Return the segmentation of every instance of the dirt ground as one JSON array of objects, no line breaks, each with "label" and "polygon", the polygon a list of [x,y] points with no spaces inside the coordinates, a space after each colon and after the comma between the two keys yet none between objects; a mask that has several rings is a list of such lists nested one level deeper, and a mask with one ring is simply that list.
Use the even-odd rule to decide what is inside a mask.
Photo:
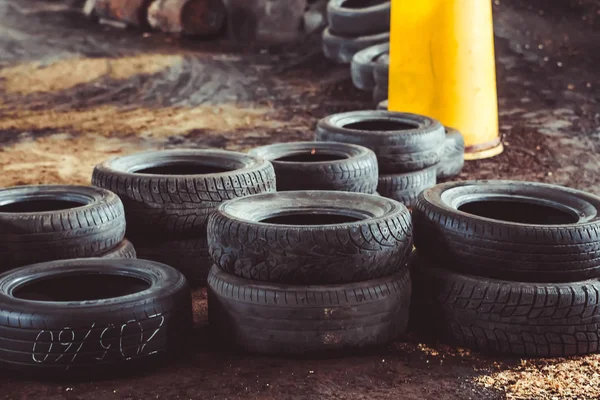
[{"label": "dirt ground", "polygon": [[[316,121],[327,114],[347,110],[373,108],[369,94],[352,89],[348,68],[332,65],[320,53],[318,37],[309,37],[304,45],[275,49],[243,49],[222,39],[196,42],[162,35],[120,30],[88,22],[60,1],[0,0],[0,186],[45,183],[89,183],[93,166],[108,157],[147,149],[185,147],[243,150],[267,143],[311,139]],[[207,335],[205,291],[199,290],[193,295],[196,312],[195,347],[182,359],[151,373],[116,380],[66,383],[37,382],[0,376],[0,399],[203,399],[460,399],[600,399],[600,356],[537,360],[485,356],[410,335],[389,346],[370,353],[330,359],[291,359],[254,357],[217,350]],[[600,3],[596,0],[496,0],[494,4],[501,130],[507,151],[492,159],[468,163],[459,179],[521,179],[562,184],[600,194],[600,28]]]}]

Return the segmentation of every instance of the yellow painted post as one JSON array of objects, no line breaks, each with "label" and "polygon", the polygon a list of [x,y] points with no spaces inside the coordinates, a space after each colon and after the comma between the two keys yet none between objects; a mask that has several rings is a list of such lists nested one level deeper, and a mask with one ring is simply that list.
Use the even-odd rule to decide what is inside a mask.
[{"label": "yellow painted post", "polygon": [[465,159],[479,159],[495,156],[503,151],[498,128],[498,112],[492,14],[492,0],[392,0],[390,51],[389,110],[417,113],[435,118],[444,124],[460,130],[465,138]]}]

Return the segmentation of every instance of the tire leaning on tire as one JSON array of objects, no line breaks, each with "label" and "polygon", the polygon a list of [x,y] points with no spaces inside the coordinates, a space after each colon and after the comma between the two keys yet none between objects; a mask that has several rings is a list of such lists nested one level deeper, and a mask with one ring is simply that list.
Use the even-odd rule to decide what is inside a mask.
[{"label": "tire leaning on tire", "polygon": [[[178,271],[165,265],[143,260],[76,259],[31,265],[0,275],[0,367],[29,375],[52,376],[99,376],[145,367],[149,362],[176,354],[185,342],[192,325],[191,295],[185,279]],[[81,283],[86,276],[95,282]],[[107,284],[101,281],[109,276],[113,279]]]},{"label": "tire leaning on tire", "polygon": [[83,186],[43,185],[39,186],[23,186],[0,189],[0,258],[2,262],[2,271],[32,263],[62,259],[99,256],[115,247],[123,240],[126,226],[123,205],[120,199],[113,193],[105,189]]},{"label": "tire leaning on tire", "polygon": [[253,149],[248,154],[265,159],[271,162],[275,170],[278,191],[301,190],[334,190],[365,193],[370,194],[377,190],[378,170],[376,155],[371,150],[361,146],[341,143],[313,142],[296,142],[270,145]]},{"label": "tire leaning on tire", "polygon": [[444,151],[441,160],[437,166],[437,176],[438,180],[443,180],[451,178],[460,174],[464,165],[465,142],[461,133],[455,129],[446,127],[446,135]]},{"label": "tire leaning on tire", "polygon": [[465,181],[440,184],[422,193],[413,212],[413,220],[415,227],[415,245],[421,253],[446,266],[459,272],[492,278],[518,281],[537,282],[541,279],[546,282],[568,282],[600,277],[600,198],[584,192],[555,185],[513,181]]},{"label": "tire leaning on tire", "polygon": [[386,174],[417,171],[436,164],[441,160],[444,145],[445,131],[443,126],[437,121],[427,117],[413,114],[373,110],[375,111],[358,111],[336,114],[327,117],[320,120],[317,125],[316,137],[317,141],[330,141],[357,144],[372,149],[377,156],[380,174]]},{"label": "tire leaning on tire", "polygon": [[329,59],[341,64],[350,64],[355,54],[366,48],[383,43],[389,42],[390,34],[386,32],[363,36],[353,37],[335,35],[328,27],[323,31],[322,38],[322,46],[324,55]]},{"label": "tire leaning on tire", "polygon": [[[548,357],[563,357],[597,352],[600,344],[600,284],[597,279],[564,283],[531,283],[497,280],[449,271],[446,264],[431,264],[419,255],[411,266],[413,281],[413,316],[418,328],[437,333],[454,344],[485,352],[504,353],[521,356]],[[538,277],[543,279],[543,273]]]},{"label": "tire leaning on tire", "polygon": [[[323,191],[292,191],[252,196],[247,198],[233,200],[221,206],[209,219],[208,234],[210,256],[217,266],[226,272],[252,280],[292,284],[335,284],[373,279],[392,274],[403,268],[412,249],[412,227],[409,211],[402,204],[386,198],[358,193]],[[285,218],[297,218],[292,221]]]},{"label": "tire leaning on tire", "polygon": [[137,258],[136,250],[133,245],[130,241],[125,239],[118,245],[114,248],[107,252],[99,256],[103,258],[118,259],[123,258],[133,259]]},{"label": "tire leaning on tire", "polygon": [[[275,174],[272,166],[269,162],[241,153],[219,150],[167,150],[141,153],[120,157],[106,161],[96,166],[93,173],[92,184],[111,190],[120,196],[127,212],[128,232],[134,234],[138,232],[145,234],[149,232],[164,233],[189,233],[205,235],[207,217],[220,203],[230,199],[258,193],[275,191]],[[179,168],[218,169],[218,173],[170,173],[170,168]],[[147,170],[152,173],[138,173]]]},{"label": "tire leaning on tire", "polygon": [[208,304],[210,324],[216,335],[228,345],[233,344],[249,352],[272,354],[300,354],[381,345],[395,339],[406,330],[410,308],[411,284],[409,271],[404,266],[399,272],[379,279],[347,284],[322,286],[316,285],[304,286],[261,283],[227,274],[214,265],[209,274]]},{"label": "tire leaning on tire", "polygon": [[383,43],[381,44],[369,47],[358,52],[353,57],[351,65],[351,75],[354,86],[359,89],[369,91],[375,87],[374,72],[374,68],[379,58],[385,54],[389,54],[390,43]]},{"label": "tire leaning on tire", "polygon": [[361,36],[379,33],[390,30],[390,18],[391,2],[388,0],[379,1],[378,4],[368,4],[363,7],[348,7],[343,3],[348,3],[348,0],[329,0],[327,8],[327,14],[329,25],[332,31],[338,34],[348,36]]}]

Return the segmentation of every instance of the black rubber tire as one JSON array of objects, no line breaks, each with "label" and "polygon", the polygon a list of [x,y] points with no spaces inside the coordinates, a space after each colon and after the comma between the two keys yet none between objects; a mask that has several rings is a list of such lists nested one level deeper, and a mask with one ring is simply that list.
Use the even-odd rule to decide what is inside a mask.
[{"label": "black rubber tire", "polygon": [[[138,232],[181,233],[196,235],[205,235],[207,217],[218,205],[227,200],[252,194],[275,191],[275,174],[272,166],[269,162],[241,153],[219,150],[166,150],[140,153],[108,160],[96,166],[93,173],[92,183],[96,186],[107,188],[120,196],[125,206],[126,212],[128,234],[134,235]],[[203,174],[141,174],[135,172],[153,168],[177,167],[184,168],[191,165],[197,168],[207,168],[230,169],[229,171]]]},{"label": "black rubber tire", "polygon": [[390,30],[390,6],[391,2],[386,0],[376,1],[371,0],[367,1],[364,7],[346,7],[344,3],[348,3],[348,0],[329,0],[327,8],[327,17],[331,30],[338,34],[348,36],[360,36],[379,33]]},{"label": "black rubber tire", "polygon": [[525,283],[497,280],[454,272],[441,268],[434,268],[419,256],[411,269],[413,280],[413,316],[418,328],[439,334],[452,343],[484,352],[505,353],[521,356],[546,357],[561,357],[594,353],[599,350],[600,334],[600,282],[593,280],[564,283]]},{"label": "black rubber tire", "polygon": [[[243,199],[233,200],[222,206],[209,218],[208,235],[209,249],[212,260],[224,271],[245,278],[260,281],[293,284],[333,284],[353,282],[377,278],[394,273],[403,268],[412,247],[412,229],[409,211],[402,204],[382,197],[357,193],[325,191],[302,191],[258,195]],[[304,220],[302,225],[293,225],[262,222],[274,217],[301,215],[307,218],[312,214],[319,216],[318,225],[308,225],[311,221]],[[361,220],[345,223],[334,223],[324,225],[324,216],[319,214],[350,216]]]},{"label": "black rubber tire", "polygon": [[339,36],[332,33],[328,27],[323,31],[322,38],[322,46],[324,55],[329,59],[341,64],[350,64],[355,54],[364,49],[379,44],[389,42],[389,32],[380,33],[372,35],[353,37]]},{"label": "black rubber tire", "polygon": [[[437,121],[427,117],[413,114],[373,110],[375,111],[357,111],[331,115],[319,121],[317,125],[316,140],[321,141],[327,141],[351,143],[361,145],[373,150],[377,155],[380,174],[386,174],[417,171],[436,164],[440,161],[442,155],[445,135],[444,127]],[[398,130],[388,130],[389,126],[384,126],[385,131],[378,127],[369,128],[362,126],[352,129],[347,127],[356,124],[381,124],[385,125],[398,124]],[[407,126],[414,127],[409,129],[401,129]]]},{"label": "black rubber tire", "polygon": [[[600,277],[600,198],[584,192],[549,184],[508,181],[465,181],[440,184],[422,193],[413,212],[413,219],[415,226],[415,245],[420,252],[450,268],[469,274],[507,280],[535,282],[567,282]],[[502,213],[503,220],[484,217],[458,210],[457,206],[465,207],[469,203],[491,200],[508,203],[505,209],[494,203],[484,204],[486,212]],[[530,203],[545,204],[553,209],[556,216],[552,216],[546,209],[532,208]],[[514,220],[517,215],[521,222],[509,222],[506,218]],[[548,223],[544,224],[538,223],[543,217]]]},{"label": "black rubber tire", "polygon": [[113,248],[123,240],[126,228],[124,211],[122,202],[115,194],[103,189],[84,186],[43,185],[39,186],[23,186],[0,189],[0,257],[2,264],[0,272],[24,265],[51,260],[98,256]]},{"label": "black rubber tire", "polygon": [[[329,142],[296,142],[268,145],[251,150],[248,154],[265,159],[271,162],[275,170],[278,191],[303,190],[332,190],[367,193],[371,194],[377,189],[378,171],[377,158],[373,151],[364,147],[350,144]],[[310,157],[322,155],[339,157],[339,159],[313,162],[309,161],[282,161],[281,158],[286,157],[301,156]]]},{"label": "black rubber tire", "polygon": [[[191,295],[184,277],[176,270],[164,265],[142,260],[75,259],[38,264],[11,271],[0,276],[0,367],[30,375],[61,377],[74,376],[98,377],[142,368],[152,361],[173,355],[180,349],[191,329],[192,320]],[[64,282],[57,288],[57,282],[52,282],[54,293],[45,292],[38,288],[37,295],[33,283],[59,277],[73,280]],[[120,284],[125,295],[117,295],[114,279],[110,284],[102,284],[101,278],[108,275],[117,276],[128,281]],[[91,284],[82,284],[75,280],[78,275],[92,276],[97,283],[98,297],[90,294]],[[130,278],[144,283],[144,287],[131,283]],[[109,298],[95,300],[103,295]]]},{"label": "black rubber tire", "polygon": [[461,133],[455,129],[446,127],[446,135],[444,151],[441,162],[437,166],[437,176],[438,180],[444,180],[452,178],[460,174],[464,165],[464,160],[465,146],[464,139]]},{"label": "black rubber tire", "polygon": [[379,185],[377,190],[382,196],[393,199],[402,203],[408,208],[412,208],[416,204],[419,194],[426,189],[433,187],[436,183],[436,176],[437,168],[435,166],[419,171],[401,174],[383,175],[379,176]]},{"label": "black rubber tire", "polygon": [[354,86],[359,89],[367,91],[373,90],[375,86],[374,73],[374,67],[377,63],[378,58],[385,54],[389,54],[390,43],[383,43],[378,45],[372,46],[357,52],[352,59],[351,66],[351,75]]},{"label": "black rubber tire", "polygon": [[132,237],[131,239],[135,244],[139,258],[146,259],[166,264],[179,270],[186,278],[191,287],[206,286],[208,273],[212,264],[208,251],[208,246],[206,237],[189,238],[190,237],[179,238],[170,236],[168,237],[144,238]]},{"label": "black rubber tire", "polygon": [[125,239],[121,243],[111,250],[101,255],[102,258],[118,259],[125,258],[129,259],[133,259],[137,258],[136,250],[133,245],[130,241]]},{"label": "black rubber tire", "polygon": [[386,100],[380,101],[377,106],[377,110],[388,111],[388,100],[386,97]]},{"label": "black rubber tire", "polygon": [[209,323],[215,334],[229,346],[233,345],[251,353],[276,354],[301,354],[382,345],[394,340],[406,330],[410,310],[411,282],[408,269],[404,268],[398,273],[378,279],[349,284],[322,286],[315,285],[307,286],[265,284],[231,275],[214,266],[209,273],[208,304]]},{"label": "black rubber tire", "polygon": [[389,53],[385,54],[378,58],[376,63],[374,63],[373,70],[373,76],[375,84],[378,85],[387,87],[389,79]]}]

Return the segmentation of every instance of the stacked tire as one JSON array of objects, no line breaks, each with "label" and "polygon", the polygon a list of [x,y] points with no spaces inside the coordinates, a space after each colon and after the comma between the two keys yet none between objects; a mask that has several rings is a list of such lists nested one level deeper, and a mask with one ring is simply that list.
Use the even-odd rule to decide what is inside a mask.
[{"label": "stacked tire", "polygon": [[5,271],[26,265],[41,262],[77,258],[95,257],[116,258],[135,258],[136,253],[131,243],[124,238],[126,226],[123,204],[115,194],[103,189],[83,186],[50,185],[10,187],[0,190],[0,256],[2,260],[1,270]]},{"label": "stacked tire", "polygon": [[124,204],[127,221],[127,234],[136,247],[139,257],[164,263],[180,270],[192,285],[204,285],[210,268],[206,231],[207,218],[223,201],[252,194],[275,191],[275,176],[273,168],[269,162],[245,154],[219,150],[167,150],[130,155],[109,160],[95,167],[92,182],[96,186],[111,190],[119,195]]},{"label": "stacked tire", "polygon": [[[389,73],[389,51],[390,47],[389,43],[383,43],[362,50],[354,55],[351,65],[351,74],[353,83],[356,88],[366,91],[372,91],[373,95],[373,99],[376,104],[386,101],[388,97]],[[385,110],[388,110],[386,105]]]},{"label": "stacked tire", "polygon": [[415,203],[418,195],[424,190],[436,184],[437,167],[442,158],[444,149],[445,131],[443,126],[437,121],[427,117],[405,113],[395,113],[384,111],[357,111],[332,115],[318,122],[316,136],[317,141],[345,142],[364,146],[374,151],[377,157],[380,175],[377,190],[380,195],[399,201],[411,208]]},{"label": "stacked tire", "polygon": [[312,190],[322,190],[345,191],[372,194],[376,193],[378,182],[378,172],[377,159],[373,151],[364,147],[350,144],[327,142],[293,142],[289,143],[274,144],[253,149],[248,154],[270,161],[275,169],[277,191]]},{"label": "stacked tire", "polygon": [[598,352],[600,341],[600,209],[600,198],[584,192],[549,184],[507,181],[467,181],[441,184],[422,193],[413,212],[417,256],[411,270],[414,278],[415,323],[429,331],[438,332],[450,342],[482,351],[506,353],[524,356],[555,357]]},{"label": "stacked tire", "polygon": [[406,266],[408,256],[412,250],[412,226],[409,212],[402,204],[386,198],[358,193],[325,191],[290,191],[271,194],[263,194],[232,200],[222,205],[209,219],[208,232],[210,254],[214,263],[208,278],[209,321],[217,336],[225,342],[250,352],[273,354],[301,354],[385,344],[403,333],[407,327],[411,290],[410,274]]},{"label": "stacked tire", "polygon": [[327,9],[327,17],[329,25],[324,31],[322,39],[324,55],[328,58],[342,64],[350,64],[355,54],[364,49],[379,44],[389,42],[390,32],[390,0],[384,0],[369,1],[363,0],[330,0]]}]

